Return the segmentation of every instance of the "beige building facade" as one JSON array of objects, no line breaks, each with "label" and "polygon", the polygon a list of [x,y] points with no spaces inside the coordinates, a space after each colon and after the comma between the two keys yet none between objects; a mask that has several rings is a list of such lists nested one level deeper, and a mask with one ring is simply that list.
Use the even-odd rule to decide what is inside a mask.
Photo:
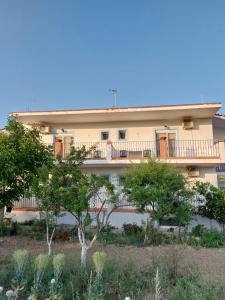
[{"label": "beige building facade", "polygon": [[[14,112],[9,114],[17,117],[26,127],[34,124],[38,124],[42,133],[43,142],[53,146],[56,155],[61,155],[64,159],[72,147],[78,148],[84,145],[88,148],[94,146],[95,148],[88,156],[83,167],[87,173],[95,173],[106,176],[119,190],[121,175],[124,169],[132,165],[147,161],[152,158],[175,165],[179,168],[192,180],[200,180],[209,182],[217,186],[223,187],[219,177],[225,174],[225,117],[217,114],[221,107],[220,101],[219,102],[205,103],[174,105],[134,107],[71,110]],[[22,203],[17,209],[22,209]]]}]

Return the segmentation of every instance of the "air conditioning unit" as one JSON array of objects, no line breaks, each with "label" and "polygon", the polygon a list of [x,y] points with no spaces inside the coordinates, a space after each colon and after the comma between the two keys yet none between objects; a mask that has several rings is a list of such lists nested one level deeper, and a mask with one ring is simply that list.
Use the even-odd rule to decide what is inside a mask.
[{"label": "air conditioning unit", "polygon": [[120,157],[123,158],[127,157],[128,155],[128,151],[126,150],[120,150]]},{"label": "air conditioning unit", "polygon": [[151,157],[151,150],[150,150],[147,149],[143,151],[143,157]]},{"label": "air conditioning unit", "polygon": [[50,126],[48,125],[40,125],[40,131],[42,134],[46,134],[50,133]]},{"label": "air conditioning unit", "polygon": [[187,173],[189,177],[199,177],[199,169],[197,167],[191,166],[193,167],[187,167]]},{"label": "air conditioning unit", "polygon": [[187,130],[189,129],[193,129],[194,125],[194,123],[192,119],[190,118],[185,118],[183,121],[183,128]]}]

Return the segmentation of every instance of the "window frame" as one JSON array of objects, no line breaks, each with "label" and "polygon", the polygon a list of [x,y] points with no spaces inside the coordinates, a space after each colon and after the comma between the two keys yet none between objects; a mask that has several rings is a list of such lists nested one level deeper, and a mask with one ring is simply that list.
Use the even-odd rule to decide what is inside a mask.
[{"label": "window frame", "polygon": [[[127,141],[128,137],[128,130],[125,128],[121,128],[117,129],[117,140],[120,141]],[[125,139],[120,139],[120,131],[125,131]]]},{"label": "window frame", "polygon": [[[110,130],[106,129],[101,129],[100,132],[100,141],[102,141],[102,142],[110,140],[110,135],[111,137],[110,132]],[[102,139],[102,133],[103,133],[106,132],[108,133],[108,139]]]}]

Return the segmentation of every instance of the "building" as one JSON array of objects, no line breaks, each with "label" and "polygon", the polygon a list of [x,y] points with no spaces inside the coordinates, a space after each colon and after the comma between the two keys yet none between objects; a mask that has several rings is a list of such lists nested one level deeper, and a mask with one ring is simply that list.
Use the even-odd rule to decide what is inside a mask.
[{"label": "building", "polygon": [[[222,105],[219,101],[210,103],[204,103],[173,105],[105,108],[72,110],[37,111],[15,112],[9,114],[17,117],[24,125],[39,124],[42,134],[43,142],[54,146],[55,154],[65,157],[69,152],[71,146],[78,147],[84,145],[88,148],[95,145],[95,149],[87,156],[84,166],[87,173],[95,173],[106,176],[119,190],[120,186],[120,178],[124,168],[132,164],[146,161],[150,158],[155,158],[161,161],[174,164],[189,176],[191,180],[201,180],[210,182],[217,186],[221,186],[220,177],[225,171],[225,117],[217,114]],[[16,204],[15,211],[30,210],[36,206],[29,199]],[[123,211],[134,215],[134,208],[130,207]]]}]

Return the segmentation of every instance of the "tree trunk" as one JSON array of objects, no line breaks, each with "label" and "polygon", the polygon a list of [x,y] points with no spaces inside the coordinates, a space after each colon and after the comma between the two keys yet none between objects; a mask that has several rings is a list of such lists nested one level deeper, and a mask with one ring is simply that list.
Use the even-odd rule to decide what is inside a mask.
[{"label": "tree trunk", "polygon": [[82,267],[86,267],[87,257],[88,248],[86,244],[84,244],[83,246],[82,244],[81,253],[81,265]]},{"label": "tree trunk", "polygon": [[53,229],[51,236],[49,238],[50,233],[49,232],[49,226],[47,222],[46,227],[46,237],[48,248],[48,254],[49,258],[51,256],[52,248],[53,247],[51,247],[54,234],[55,230],[55,226]]}]

